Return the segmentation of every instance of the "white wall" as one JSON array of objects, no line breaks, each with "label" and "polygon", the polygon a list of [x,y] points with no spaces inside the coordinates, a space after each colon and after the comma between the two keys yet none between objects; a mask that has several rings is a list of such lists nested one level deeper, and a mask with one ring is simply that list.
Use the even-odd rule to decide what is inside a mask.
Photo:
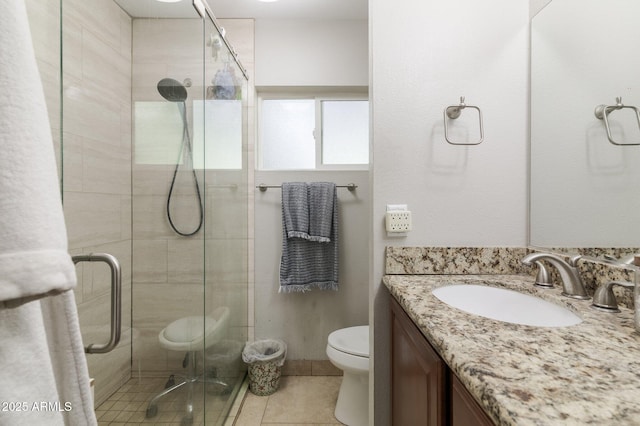
[{"label": "white wall", "polygon": [[[373,325],[375,394],[370,409],[375,411],[376,424],[390,424],[388,295],[382,284],[385,245],[426,246],[524,246],[527,242],[527,135],[528,33],[529,3],[509,0],[466,0],[442,1],[408,0],[400,3],[381,0],[370,0],[370,20],[372,127],[373,132],[371,318]],[[467,104],[480,106],[484,115],[485,139],[481,145],[469,147],[451,146],[445,142],[443,131],[443,108],[457,104],[460,96],[465,96]],[[384,231],[383,222],[385,205],[391,203],[407,203],[413,215],[413,229],[406,238],[389,238]]]},{"label": "white wall", "polygon": [[368,86],[368,45],[366,20],[256,20],[255,31],[256,86]]},{"label": "white wall", "polygon": [[368,323],[368,266],[369,262],[368,243],[368,210],[370,203],[367,171],[354,171],[308,172],[256,172],[256,182],[275,186],[287,181],[332,181],[339,185],[355,182],[359,187],[352,193],[345,188],[338,188],[339,252],[339,291],[313,291],[305,293],[279,294],[279,270],[282,241],[281,192],[278,188],[256,193],[255,238],[256,243],[255,284],[256,323],[255,328],[256,338],[280,338],[288,344],[287,360],[327,360],[325,351],[328,334],[336,329]]},{"label": "white wall", "polygon": [[530,14],[530,18],[532,18],[542,9],[548,4],[552,1],[550,0],[529,0]]},{"label": "white wall", "polygon": [[[333,330],[349,326],[366,324],[368,320],[368,272],[369,258],[368,247],[369,233],[368,220],[370,203],[367,171],[300,171],[276,172],[256,171],[254,182],[278,185],[286,181],[332,181],[342,185],[353,182],[360,186],[353,194],[345,189],[338,189],[340,231],[339,292],[315,291],[302,294],[277,294],[282,235],[281,220],[281,191],[276,189],[255,193],[255,338],[282,338],[289,346],[287,358],[291,360],[327,360],[325,349],[328,334]],[[256,76],[255,83],[259,91],[296,87],[296,90],[330,88],[332,93],[339,92],[341,87],[350,92],[353,86],[368,86],[368,45],[367,22],[354,20],[311,20],[307,21],[257,20],[255,24],[256,38]]]}]

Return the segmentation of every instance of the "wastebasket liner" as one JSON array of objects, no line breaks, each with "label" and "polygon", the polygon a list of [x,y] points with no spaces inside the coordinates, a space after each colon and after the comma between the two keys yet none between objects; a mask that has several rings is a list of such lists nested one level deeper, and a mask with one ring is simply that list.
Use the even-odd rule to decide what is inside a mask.
[{"label": "wastebasket liner", "polygon": [[274,363],[280,367],[283,365],[286,357],[287,346],[282,340],[276,339],[266,339],[248,343],[247,343],[242,353],[242,358],[244,362],[248,364],[259,363]]}]

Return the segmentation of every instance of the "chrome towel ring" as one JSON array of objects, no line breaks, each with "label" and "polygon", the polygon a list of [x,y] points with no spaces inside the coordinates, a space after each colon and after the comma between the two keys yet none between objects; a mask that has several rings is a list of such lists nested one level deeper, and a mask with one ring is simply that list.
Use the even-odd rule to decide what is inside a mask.
[{"label": "chrome towel ring", "polygon": [[608,106],[603,104],[596,106],[594,113],[597,118],[604,121],[606,131],[608,140],[613,144],[619,146],[636,146],[640,145],[640,142],[636,143],[622,143],[614,141],[611,134],[610,124],[608,118],[609,114],[610,114],[614,111],[624,109],[631,109],[634,111],[639,128],[640,128],[640,113],[637,107],[633,106],[625,106],[622,102],[622,98],[617,96],[616,100],[616,104]]},{"label": "chrome towel ring", "polygon": [[[445,108],[444,113],[444,120],[445,140],[452,145],[479,145],[484,139],[483,120],[482,113],[479,107],[465,104],[465,96],[460,96],[460,105],[452,105]],[[480,138],[475,142],[455,142],[449,139],[448,121],[447,118],[451,120],[459,118],[462,112],[465,108],[470,108],[478,110]]]}]

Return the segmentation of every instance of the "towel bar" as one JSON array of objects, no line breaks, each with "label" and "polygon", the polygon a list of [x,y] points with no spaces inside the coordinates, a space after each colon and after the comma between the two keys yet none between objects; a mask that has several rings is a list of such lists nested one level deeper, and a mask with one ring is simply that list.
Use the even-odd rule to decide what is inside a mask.
[{"label": "towel bar", "polygon": [[[262,183],[256,186],[261,192],[265,192],[269,188],[277,188],[281,189],[283,187],[280,185],[267,185]],[[349,191],[353,192],[358,187],[355,183],[350,183],[346,185],[336,185],[337,188],[347,188]]]}]

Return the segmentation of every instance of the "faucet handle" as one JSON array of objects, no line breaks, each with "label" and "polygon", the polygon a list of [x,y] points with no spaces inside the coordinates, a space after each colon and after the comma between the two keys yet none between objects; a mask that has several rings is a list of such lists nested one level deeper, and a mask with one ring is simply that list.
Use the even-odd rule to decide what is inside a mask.
[{"label": "faucet handle", "polygon": [[636,265],[636,258],[640,258],[640,254],[635,253],[630,255],[629,255],[619,258],[619,259],[614,256],[607,254],[603,256],[606,261],[616,264],[631,265],[633,265],[640,266],[640,265]]},{"label": "faucet handle", "polygon": [[547,288],[554,287],[550,279],[549,274],[546,268],[543,263],[539,261],[534,262],[537,267],[537,273],[534,285],[541,287]]},{"label": "faucet handle", "polygon": [[567,259],[567,263],[572,267],[576,267],[578,266],[577,263],[582,257],[582,255],[575,255],[568,258]]},{"label": "faucet handle", "polygon": [[636,285],[632,282],[622,281],[610,281],[599,286],[594,293],[592,305],[594,308],[608,312],[620,312],[615,295],[613,292],[613,286],[617,285],[623,287],[632,288]]}]

